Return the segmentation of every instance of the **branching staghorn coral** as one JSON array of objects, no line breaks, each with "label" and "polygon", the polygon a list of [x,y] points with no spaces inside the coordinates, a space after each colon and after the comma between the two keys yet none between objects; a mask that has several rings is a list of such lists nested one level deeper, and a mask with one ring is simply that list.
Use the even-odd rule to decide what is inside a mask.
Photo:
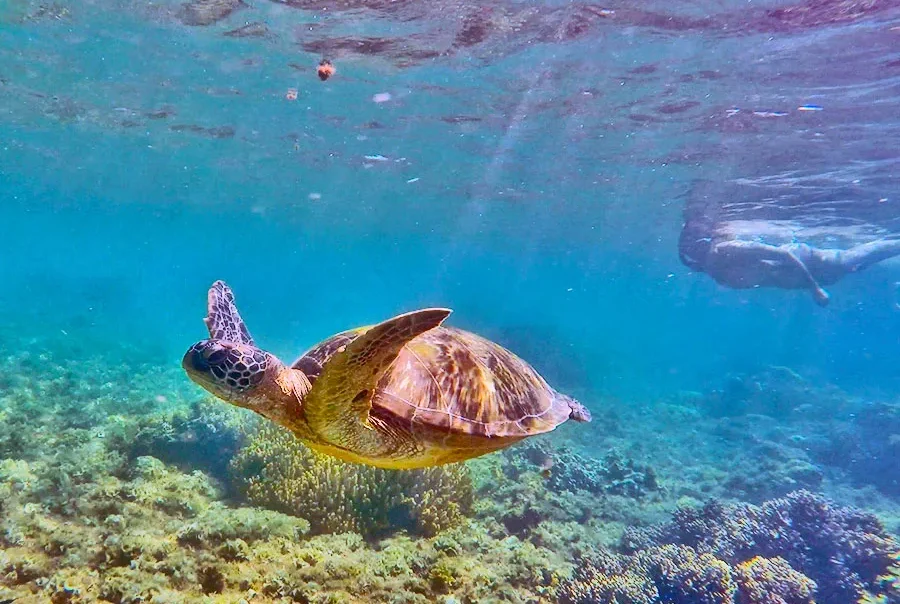
[{"label": "branching staghorn coral", "polygon": [[249,435],[247,443],[231,461],[232,478],[248,500],[257,505],[309,519],[313,533],[357,532],[366,536],[376,536],[400,527],[428,536],[460,523],[470,513],[473,497],[473,487],[467,470],[463,465],[444,466],[417,470],[395,471],[348,463],[311,451],[286,430],[266,422]]}]

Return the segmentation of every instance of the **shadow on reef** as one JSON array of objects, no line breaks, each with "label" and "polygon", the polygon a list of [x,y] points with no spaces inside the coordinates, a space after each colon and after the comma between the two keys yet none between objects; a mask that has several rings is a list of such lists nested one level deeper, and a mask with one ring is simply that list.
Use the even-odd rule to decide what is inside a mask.
[{"label": "shadow on reef", "polygon": [[725,376],[722,386],[711,390],[702,397],[702,406],[708,417],[737,417],[747,415],[764,415],[779,419],[786,419],[805,409],[825,407],[831,409],[843,406],[847,399],[846,395],[833,387],[818,387],[788,367],[780,366],[771,366],[751,374],[730,374]]},{"label": "shadow on reef", "polygon": [[780,499],[772,500],[758,506],[711,501],[702,507],[677,509],[671,522],[648,529],[627,529],[620,543],[620,555],[605,551],[582,557],[572,578],[563,583],[558,594],[562,604],[586,604],[600,602],[707,604],[839,604],[862,601],[900,602],[899,558],[900,547],[873,515],[854,509],[838,507],[826,499],[806,491],[798,491]]},{"label": "shadow on reef", "polygon": [[167,414],[154,414],[141,421],[139,431],[129,436],[129,442],[125,447],[133,457],[151,455],[188,472],[199,469],[229,486],[229,463],[241,446],[243,439],[243,418],[222,405],[205,398],[193,401],[187,408],[178,408]]}]

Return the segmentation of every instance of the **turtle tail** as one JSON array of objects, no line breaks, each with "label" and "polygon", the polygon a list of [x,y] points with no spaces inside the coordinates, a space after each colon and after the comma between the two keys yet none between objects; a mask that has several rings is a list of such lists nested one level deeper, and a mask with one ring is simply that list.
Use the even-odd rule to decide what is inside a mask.
[{"label": "turtle tail", "polygon": [[559,399],[567,404],[570,410],[569,418],[579,422],[590,422],[592,418],[591,412],[581,403],[573,398],[557,392]]},{"label": "turtle tail", "polygon": [[234,295],[230,287],[223,280],[217,280],[211,286],[208,293],[208,303],[207,316],[204,321],[209,331],[211,339],[246,345],[255,346],[254,342],[236,307]]}]

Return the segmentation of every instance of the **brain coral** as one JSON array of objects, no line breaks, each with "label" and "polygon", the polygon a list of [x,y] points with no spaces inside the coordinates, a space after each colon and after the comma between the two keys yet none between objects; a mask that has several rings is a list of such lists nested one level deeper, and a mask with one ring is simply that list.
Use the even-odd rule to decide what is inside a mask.
[{"label": "brain coral", "polygon": [[473,486],[466,467],[459,465],[403,471],[386,470],[363,465],[351,464],[311,451],[286,430],[265,421],[249,435],[248,442],[231,461],[232,478],[241,492],[254,504],[305,518],[311,523],[311,532],[319,534],[351,531],[372,537],[400,528],[428,536],[459,523],[470,513],[473,500]]}]

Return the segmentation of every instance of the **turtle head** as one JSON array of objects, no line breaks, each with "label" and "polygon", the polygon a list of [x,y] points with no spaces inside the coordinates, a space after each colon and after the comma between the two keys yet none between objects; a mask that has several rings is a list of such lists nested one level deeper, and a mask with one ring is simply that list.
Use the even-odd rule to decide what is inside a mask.
[{"label": "turtle head", "polygon": [[273,355],[257,347],[237,310],[232,290],[222,281],[217,281],[209,288],[206,323],[209,333],[209,339],[201,340],[189,348],[182,360],[182,366],[192,380],[217,397],[236,406],[244,407],[271,418],[285,416],[283,410],[298,402],[305,390],[296,385],[291,371]]},{"label": "turtle head", "polygon": [[192,380],[217,397],[235,405],[257,410],[259,399],[265,398],[265,383],[275,378],[284,368],[283,364],[272,355],[252,345],[213,339],[206,339],[195,343],[185,354],[182,360],[182,366]]}]

